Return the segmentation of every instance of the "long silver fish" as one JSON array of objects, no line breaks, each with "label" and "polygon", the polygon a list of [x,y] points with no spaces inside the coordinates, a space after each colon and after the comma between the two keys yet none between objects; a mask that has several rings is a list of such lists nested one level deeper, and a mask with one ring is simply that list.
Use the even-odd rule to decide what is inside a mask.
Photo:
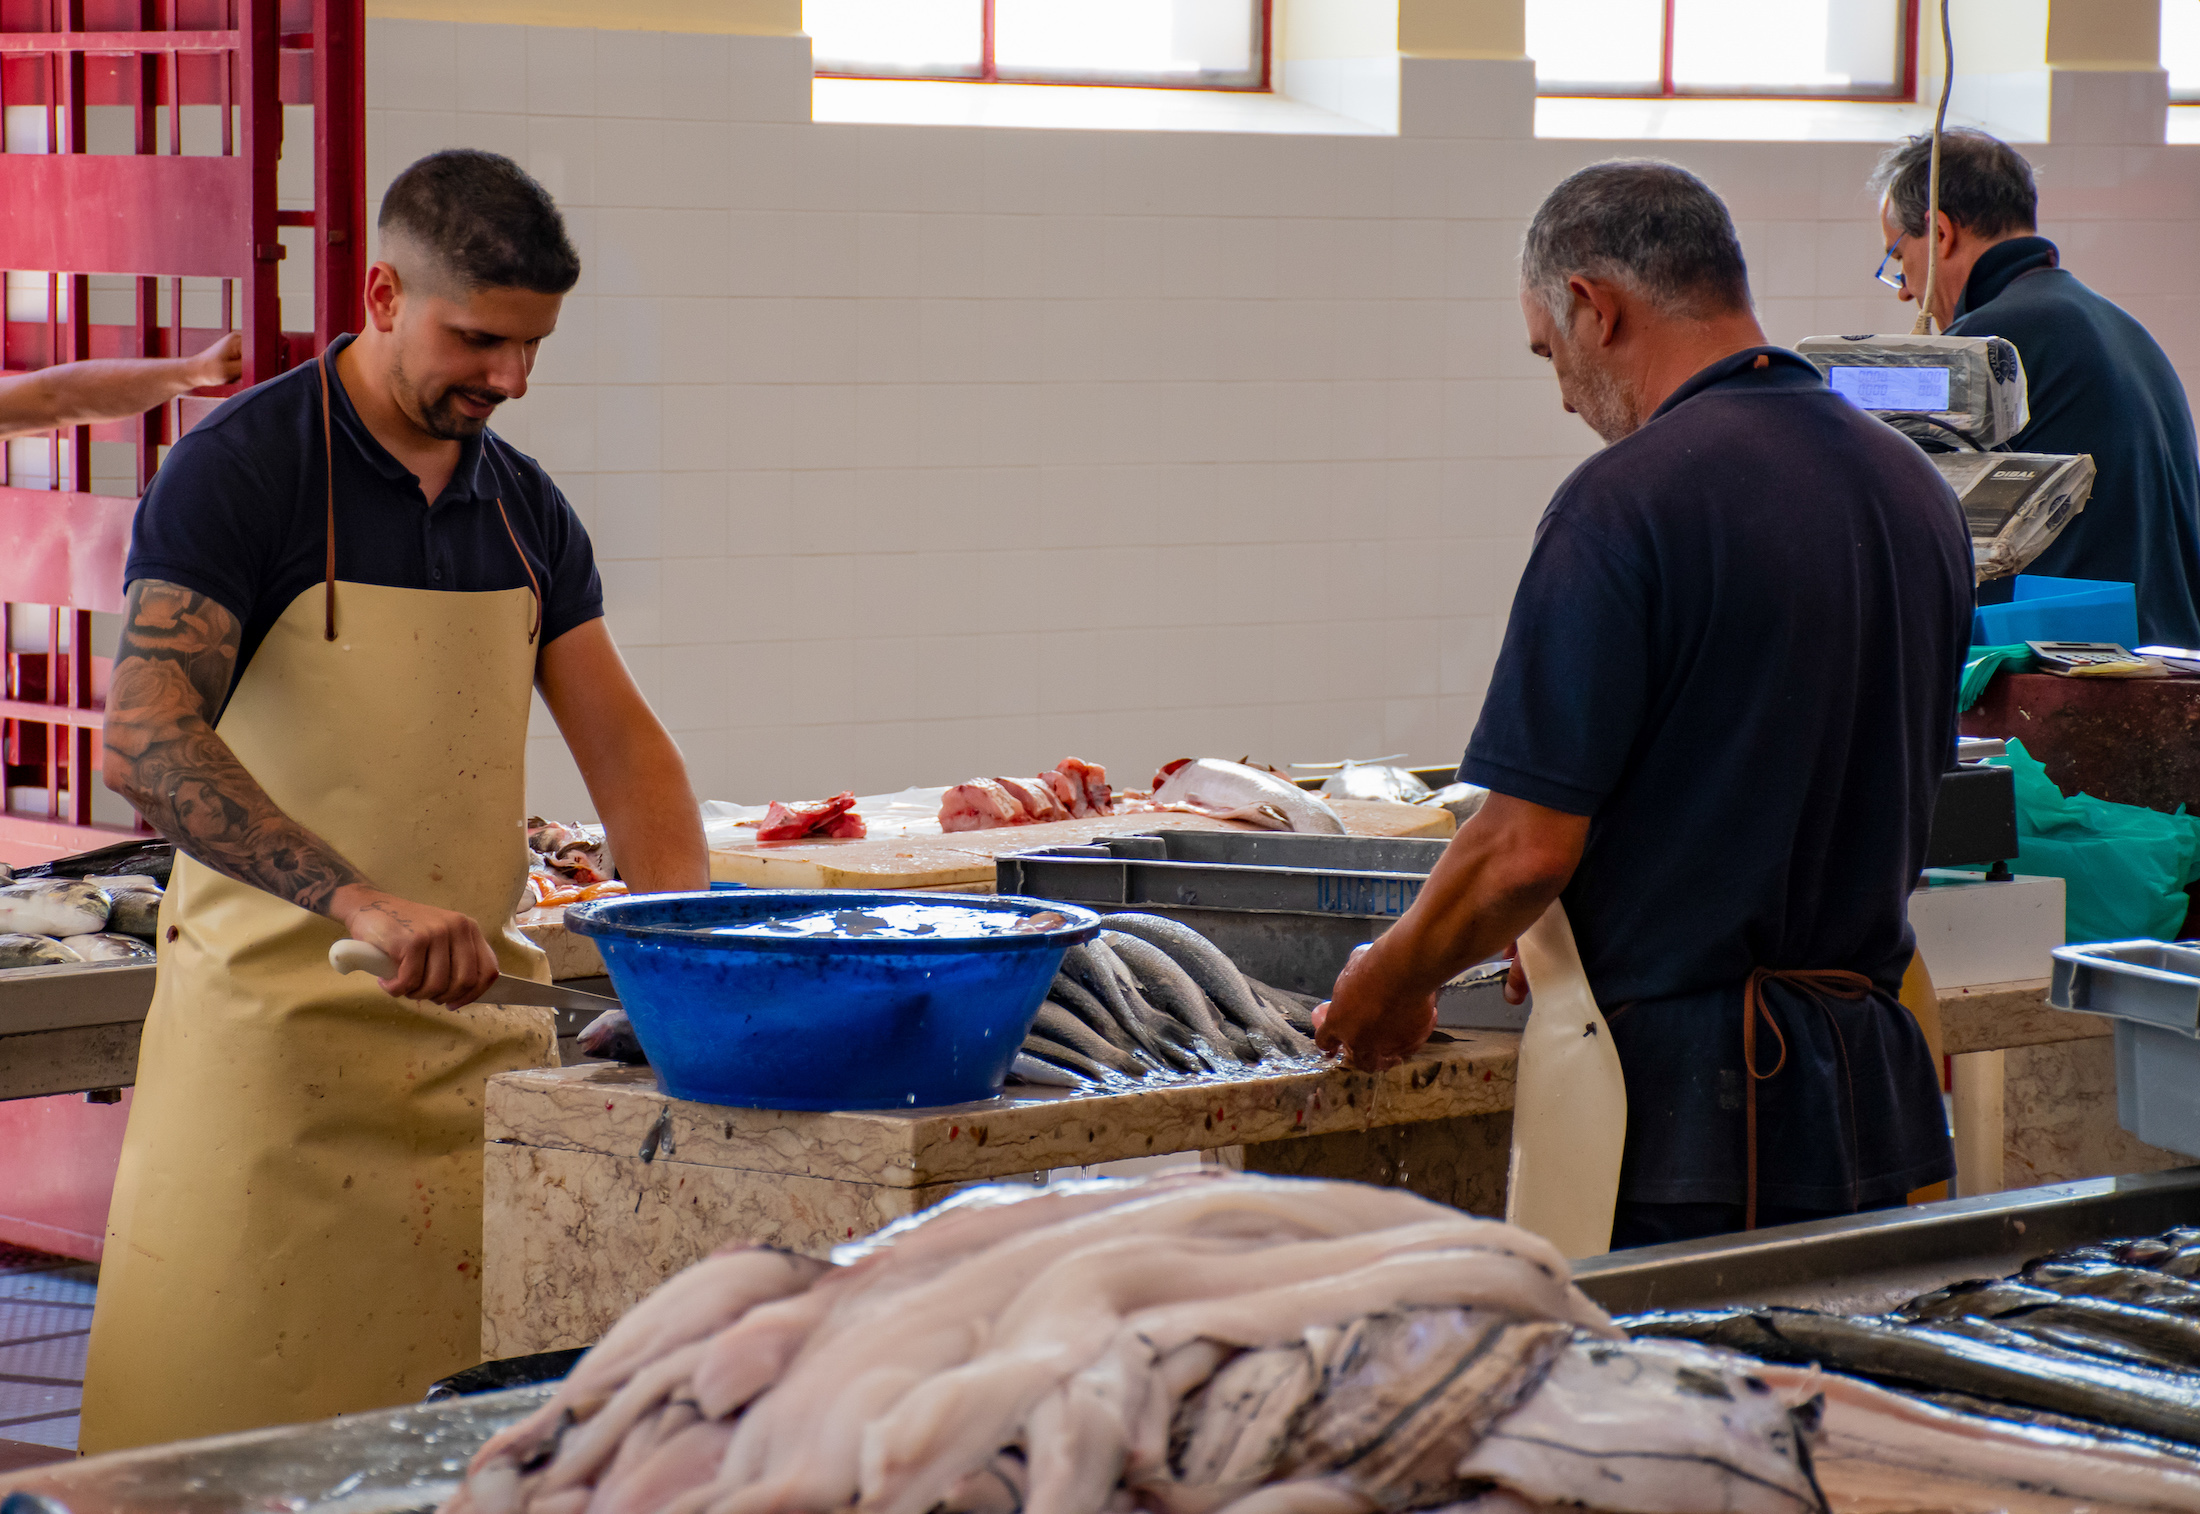
[{"label": "long silver fish", "polygon": [[1049,1041],[1076,1051],[1093,1062],[1120,1075],[1133,1078],[1143,1077],[1147,1069],[1133,1054],[1112,1044],[1098,1032],[1058,1003],[1050,1000],[1042,1004],[1034,1021],[1033,1032]]},{"label": "long silver fish", "polygon": [[84,881],[45,878],[0,885],[0,933],[23,933],[62,938],[105,931],[112,910],[106,892]]},{"label": "long silver fish", "polygon": [[1178,921],[1147,913],[1128,912],[1102,917],[1102,928],[1117,930],[1145,941],[1168,954],[1224,1015],[1245,1031],[1264,1037],[1275,1049],[1289,1056],[1311,1053],[1313,1045],[1290,1025],[1287,1019],[1258,998],[1232,961],[1196,930]]},{"label": "long silver fish", "polygon": [[1148,1001],[1185,1024],[1218,1053],[1234,1053],[1243,1063],[1260,1061],[1260,1052],[1243,1032],[1225,1022],[1197,984],[1168,955],[1146,941],[1111,930],[1104,930],[1100,938],[1134,976]]}]

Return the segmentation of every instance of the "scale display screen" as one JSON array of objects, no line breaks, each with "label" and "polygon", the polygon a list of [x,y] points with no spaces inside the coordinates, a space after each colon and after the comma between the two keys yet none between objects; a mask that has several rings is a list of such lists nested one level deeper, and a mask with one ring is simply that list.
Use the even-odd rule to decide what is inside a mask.
[{"label": "scale display screen", "polygon": [[1835,364],[1827,370],[1830,387],[1859,408],[1869,411],[1940,412],[1949,409],[1950,369],[1945,366],[1864,366]]}]

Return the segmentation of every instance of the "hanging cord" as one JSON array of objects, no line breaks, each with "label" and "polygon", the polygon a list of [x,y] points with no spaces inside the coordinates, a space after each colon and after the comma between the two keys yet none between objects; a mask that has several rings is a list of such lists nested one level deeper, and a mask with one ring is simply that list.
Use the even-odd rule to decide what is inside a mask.
[{"label": "hanging cord", "polygon": [[1935,334],[1935,323],[1932,311],[1938,276],[1938,210],[1940,190],[1940,171],[1943,131],[1953,80],[1952,32],[1948,0],[1941,0],[1940,14],[1943,49],[1944,78],[1933,127],[1929,163],[1928,210],[1926,232],[1928,243],[1927,273],[1920,314],[1913,328],[1913,335]]},{"label": "hanging cord", "polygon": [[539,582],[524,549],[518,541],[500,495],[495,502],[515,551],[519,556],[527,575],[534,604],[534,613],[528,639],[531,646],[536,642],[543,621],[543,601]]},{"label": "hanging cord", "polygon": [[325,349],[317,359],[324,435],[324,461],[327,483],[325,583],[325,639],[332,642],[336,639],[335,604],[336,560],[336,522],[333,483],[333,458],[330,387],[328,371],[328,354]]}]

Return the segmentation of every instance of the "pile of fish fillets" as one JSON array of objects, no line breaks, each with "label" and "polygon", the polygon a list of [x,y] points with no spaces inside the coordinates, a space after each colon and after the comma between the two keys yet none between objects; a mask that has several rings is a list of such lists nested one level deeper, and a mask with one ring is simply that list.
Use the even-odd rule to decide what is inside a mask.
[{"label": "pile of fish fillets", "polygon": [[0,883],[0,970],[98,961],[151,959],[163,888],[151,874],[108,875],[85,878],[42,877],[17,880],[6,868],[0,868],[7,881]]},{"label": "pile of fish fillets", "polygon": [[1202,935],[1180,922],[1143,912],[1104,916],[1099,938],[1070,949],[1010,1073],[1022,1082],[1063,1086],[1103,1085],[1174,1075],[1242,1074],[1247,1068],[1314,1057],[1312,998],[1269,987],[1248,977]]},{"label": "pile of fish fillets", "polygon": [[2087,1437],[2145,1444],[2200,1459],[2200,1228],[2182,1228],[2157,1237],[2099,1243],[2037,1259],[2012,1277],[1958,1283],[1921,1296],[1882,1316],[1844,1316],[1784,1307],[1649,1314],[1622,1321],[1639,1338],[1678,1338],[1737,1349],[1772,1361],[1807,1362],[1910,1389],[1943,1408],[1992,1419],[2052,1428]]},{"label": "pile of fish fillets", "polygon": [[478,1451],[444,1514],[1133,1514],[1394,1514],[1432,1508],[1510,1514],[1567,1506],[1629,1514],[1810,1514],[1830,1507],[1811,1455],[1824,1430],[1900,1462],[1997,1486],[2000,1509],[2200,1508],[2200,1483],[2183,1464],[2142,1448],[2075,1449],[2050,1431],[1984,1427],[1865,1385],[1827,1380],[1680,1341],[1629,1342],[1569,1280],[1566,1262],[1539,1237],[1386,1188],[1241,1175],[1171,1174],[1161,1179],[974,1188],[821,1261],[764,1248],[723,1251],[676,1275],[626,1314],[537,1411]]}]

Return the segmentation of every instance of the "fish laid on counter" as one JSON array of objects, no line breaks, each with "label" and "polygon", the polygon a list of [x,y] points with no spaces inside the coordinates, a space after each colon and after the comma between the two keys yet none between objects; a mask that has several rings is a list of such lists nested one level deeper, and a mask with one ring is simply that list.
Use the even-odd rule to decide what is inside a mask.
[{"label": "fish laid on counter", "polygon": [[59,938],[101,932],[107,928],[111,907],[107,893],[95,885],[83,881],[49,878],[15,882],[0,887],[0,933],[34,934]]},{"label": "fish laid on counter", "polygon": [[865,820],[854,812],[857,801],[852,791],[845,791],[825,801],[789,803],[772,801],[765,816],[758,822],[756,839],[761,842],[793,841],[808,838],[831,840],[864,839],[868,833]]},{"label": "fish laid on counter", "polygon": [[37,934],[14,933],[0,935],[0,970],[15,968],[53,966],[80,962],[84,959],[56,938]]},{"label": "fish laid on counter", "polygon": [[152,946],[130,935],[112,932],[104,932],[63,938],[60,944],[86,962],[128,960],[153,960],[156,954]]},{"label": "fish laid on counter", "polygon": [[[1175,1173],[1160,1178],[972,1188],[818,1261],[762,1248],[721,1252],[676,1275],[625,1314],[537,1411],[481,1447],[444,1514],[1249,1514],[1529,1514],[1564,1508],[1616,1514],[1824,1514],[1903,1509],[2071,1514],[2080,1509],[2200,1510],[2200,1480],[2190,1462],[2140,1445],[2099,1446],[2055,1430],[1980,1421],[1846,1380],[1674,1341],[1628,1342],[1569,1281],[1566,1262],[1541,1238],[1388,1188],[1246,1175]],[[1890,1467],[1933,1490],[1928,1503],[1879,1500]]]},{"label": "fish laid on counter", "polygon": [[1031,778],[1000,777],[975,779],[945,791],[938,819],[943,833],[956,833],[1114,814],[1113,796],[1104,767],[1069,756],[1050,771]]},{"label": "fish laid on counter", "polygon": [[1119,802],[1116,813],[1183,812],[1255,825],[1264,829],[1322,834],[1345,834],[1342,821],[1327,803],[1283,777],[1248,765],[1211,758],[1177,759],[1157,771],[1151,795]]},{"label": "fish laid on counter", "polygon": [[155,938],[158,926],[158,916],[163,894],[158,888],[128,887],[110,892],[110,911],[108,926],[110,931],[149,941]]},{"label": "fish laid on counter", "polygon": [[1009,1075],[1018,1081],[1052,1086],[1112,1085],[1159,1076],[1237,1072],[1275,1060],[1285,1062],[1314,1056],[1309,1001],[1287,996],[1245,977],[1226,956],[1190,927],[1158,915],[1129,913],[1103,917],[1100,938],[1071,948]]},{"label": "fish laid on counter", "polygon": [[2011,1277],[1964,1280],[1919,1296],[1885,1315],[1853,1318],[1788,1308],[1746,1308],[1645,1315],[1623,1322],[1640,1337],[1682,1338],[1742,1350],[1772,1361],[1813,1364],[1926,1395],[1943,1408],[2108,1440],[2173,1447],[2200,1466],[2200,1268],[2200,1229],[2184,1227],[2159,1236],[2104,1242],[2037,1259]]}]

